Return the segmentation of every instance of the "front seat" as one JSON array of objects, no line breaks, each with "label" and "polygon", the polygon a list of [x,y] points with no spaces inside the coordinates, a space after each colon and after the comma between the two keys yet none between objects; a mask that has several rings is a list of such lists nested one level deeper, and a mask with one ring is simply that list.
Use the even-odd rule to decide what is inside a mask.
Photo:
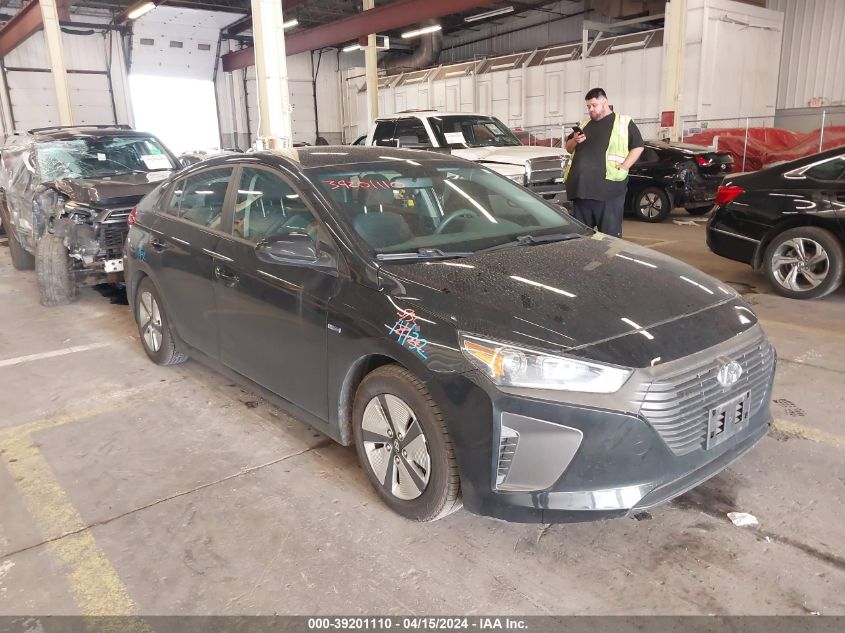
[{"label": "front seat", "polygon": [[388,247],[405,242],[413,238],[413,234],[405,220],[401,216],[391,213],[366,213],[358,216],[353,223],[353,227],[360,236],[372,246],[377,249]]}]

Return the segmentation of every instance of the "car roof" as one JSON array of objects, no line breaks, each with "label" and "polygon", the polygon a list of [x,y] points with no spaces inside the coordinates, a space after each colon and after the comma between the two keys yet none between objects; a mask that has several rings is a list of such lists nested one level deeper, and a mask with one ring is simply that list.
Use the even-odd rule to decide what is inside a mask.
[{"label": "car roof", "polygon": [[261,151],[257,152],[227,154],[210,158],[188,168],[191,172],[203,167],[219,166],[234,163],[247,166],[251,161],[262,162],[280,160],[289,163],[302,170],[335,166],[341,167],[362,163],[379,163],[383,164],[392,159],[404,161],[412,160],[417,163],[442,162],[476,164],[448,154],[427,150],[400,149],[384,147],[339,145],[340,146],[319,146]]},{"label": "car roof", "polygon": [[486,115],[478,113],[468,112],[445,112],[434,110],[408,110],[376,118],[377,121],[391,120],[405,118],[430,118],[444,116],[467,116],[493,118],[492,115]]}]

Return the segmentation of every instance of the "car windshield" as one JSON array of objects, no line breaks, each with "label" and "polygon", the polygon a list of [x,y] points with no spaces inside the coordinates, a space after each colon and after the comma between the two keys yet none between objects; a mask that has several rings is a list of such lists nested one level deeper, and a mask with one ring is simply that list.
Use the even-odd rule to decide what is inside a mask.
[{"label": "car windshield", "polygon": [[384,156],[381,161],[306,169],[309,179],[333,202],[336,214],[381,256],[402,253],[413,255],[460,253],[465,254],[515,241],[521,244],[536,242],[553,235],[578,236],[590,231],[557,208],[536,197],[523,188],[484,168],[461,162],[428,159],[414,160]]},{"label": "car windshield", "polygon": [[152,137],[138,136],[113,136],[95,137],[88,137],[37,143],[37,153],[40,172],[44,181],[63,179],[102,177],[136,172],[140,173],[177,169],[169,155],[160,143]]},{"label": "car windshield", "polygon": [[465,115],[455,115],[453,116],[445,116],[431,117],[429,121],[440,145],[444,146],[461,147],[518,146],[522,143],[506,126],[497,119],[492,117]]}]

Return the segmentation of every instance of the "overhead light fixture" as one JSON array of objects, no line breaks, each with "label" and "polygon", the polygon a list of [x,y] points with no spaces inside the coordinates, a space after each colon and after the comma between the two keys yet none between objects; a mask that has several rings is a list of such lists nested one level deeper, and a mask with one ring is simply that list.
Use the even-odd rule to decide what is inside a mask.
[{"label": "overhead light fixture", "polygon": [[429,26],[406,32],[401,34],[402,39],[406,39],[413,38],[422,35],[439,31],[442,29],[442,25],[438,24],[436,25]]},{"label": "overhead light fixture", "polygon": [[361,49],[361,46],[358,44],[353,44],[343,48],[341,51],[346,53],[356,51]]},{"label": "overhead light fixture", "polygon": [[135,20],[146,14],[157,7],[155,3],[156,2],[148,1],[138,3],[130,8],[127,14],[127,19],[131,20]]},{"label": "overhead light fixture", "polygon": [[515,10],[513,6],[508,6],[502,8],[493,10],[470,16],[464,18],[464,22],[472,22],[511,13]]},{"label": "overhead light fixture", "polygon": [[292,19],[287,21],[286,21],[282,24],[283,29],[287,29],[292,28],[299,25],[299,23],[297,19]]}]

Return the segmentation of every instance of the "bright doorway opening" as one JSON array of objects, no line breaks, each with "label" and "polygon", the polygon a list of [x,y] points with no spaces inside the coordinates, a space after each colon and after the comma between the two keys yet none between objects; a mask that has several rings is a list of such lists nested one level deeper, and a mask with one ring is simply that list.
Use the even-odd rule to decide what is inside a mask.
[{"label": "bright doorway opening", "polygon": [[129,77],[131,95],[136,129],[153,133],[178,155],[188,151],[216,149],[220,147],[219,128],[214,85],[212,81],[134,74]]}]

